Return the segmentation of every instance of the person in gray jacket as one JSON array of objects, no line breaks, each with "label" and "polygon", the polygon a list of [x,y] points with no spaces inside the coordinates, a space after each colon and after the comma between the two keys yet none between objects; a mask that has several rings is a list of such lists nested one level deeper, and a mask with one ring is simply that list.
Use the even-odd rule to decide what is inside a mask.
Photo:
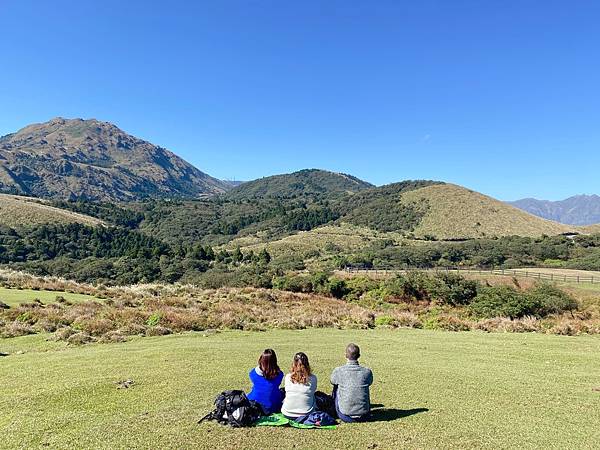
[{"label": "person in gray jacket", "polygon": [[370,416],[370,395],[369,388],[373,381],[373,375],[370,369],[359,365],[360,350],[357,345],[350,343],[346,348],[346,355],[347,363],[333,370],[331,377],[331,382],[333,386],[333,396],[338,416],[343,422],[355,422],[367,420]]}]

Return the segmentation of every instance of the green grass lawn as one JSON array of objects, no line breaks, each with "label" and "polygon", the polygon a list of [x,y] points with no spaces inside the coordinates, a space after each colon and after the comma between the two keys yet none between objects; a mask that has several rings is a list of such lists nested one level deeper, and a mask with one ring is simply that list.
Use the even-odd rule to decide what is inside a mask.
[{"label": "green grass lawn", "polygon": [[[439,448],[597,448],[600,438],[600,393],[593,390],[600,387],[600,338],[592,336],[570,337],[529,334],[487,334],[475,332],[458,333],[417,330],[320,330],[224,333],[205,336],[199,333],[137,339],[125,343],[68,347],[65,343],[47,342],[41,335],[0,340],[0,351],[10,355],[0,358],[0,403],[0,448],[48,447],[53,448],[245,448],[249,449],[282,448],[348,449]],[[307,351],[322,390],[329,391],[328,376],[334,367],[342,363],[345,343],[354,341],[363,347],[363,363],[374,369],[375,381],[371,391],[377,422],[341,425],[335,430],[301,430],[285,428],[232,429],[212,423],[196,424],[197,419],[209,410],[215,395],[226,388],[249,388],[247,373],[265,347],[276,348],[282,368],[287,369],[294,351]],[[115,382],[130,378],[136,382],[131,389],[116,390]]]},{"label": "green grass lawn", "polygon": [[95,297],[83,294],[71,293],[56,291],[21,289],[12,289],[0,287],[0,301],[12,306],[22,303],[30,302],[37,298],[38,299],[45,303],[54,303],[57,296],[61,296],[71,302],[76,302],[96,299]]}]

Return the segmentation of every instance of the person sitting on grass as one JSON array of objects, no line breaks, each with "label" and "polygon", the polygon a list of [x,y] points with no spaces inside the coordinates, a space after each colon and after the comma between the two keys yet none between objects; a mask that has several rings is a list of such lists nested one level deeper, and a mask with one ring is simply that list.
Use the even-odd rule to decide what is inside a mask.
[{"label": "person sitting on grass", "polygon": [[315,392],[317,388],[317,377],[312,374],[307,355],[299,351],[294,357],[290,373],[285,376],[285,396],[281,411],[286,418],[294,420],[315,411],[316,407]]},{"label": "person sitting on grass", "polygon": [[275,413],[280,412],[282,403],[282,396],[279,387],[283,378],[283,373],[280,369],[277,363],[277,357],[275,351],[271,349],[265,349],[258,360],[258,366],[252,369],[248,375],[252,384],[252,390],[247,396],[248,400],[253,400],[259,403],[262,407],[265,414],[268,415]]},{"label": "person sitting on grass", "polygon": [[373,381],[373,376],[372,372],[369,368],[360,366],[358,360],[360,356],[360,350],[357,345],[350,343],[346,348],[346,355],[347,363],[333,370],[331,377],[331,382],[333,386],[333,396],[338,417],[345,422],[355,422],[364,421],[368,419],[370,415],[370,395],[369,388]]}]

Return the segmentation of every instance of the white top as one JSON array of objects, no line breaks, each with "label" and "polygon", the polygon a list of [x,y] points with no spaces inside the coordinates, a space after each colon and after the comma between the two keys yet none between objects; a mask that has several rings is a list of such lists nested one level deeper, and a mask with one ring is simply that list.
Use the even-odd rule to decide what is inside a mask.
[{"label": "white top", "polygon": [[288,417],[300,417],[313,411],[316,409],[315,392],[317,389],[317,379],[315,375],[310,375],[308,382],[308,384],[301,384],[293,383],[291,379],[291,375],[287,374],[285,377],[285,389],[286,393],[281,410],[282,414]]}]

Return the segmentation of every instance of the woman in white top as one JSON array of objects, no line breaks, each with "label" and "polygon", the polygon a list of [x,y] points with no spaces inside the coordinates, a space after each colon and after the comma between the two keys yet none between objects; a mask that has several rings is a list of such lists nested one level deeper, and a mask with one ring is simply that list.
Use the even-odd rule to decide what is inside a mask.
[{"label": "woman in white top", "polygon": [[315,375],[311,374],[311,371],[307,355],[299,351],[294,357],[290,373],[285,376],[285,396],[281,410],[282,414],[288,418],[295,419],[314,411],[316,407],[315,392],[317,388],[317,379]]}]

